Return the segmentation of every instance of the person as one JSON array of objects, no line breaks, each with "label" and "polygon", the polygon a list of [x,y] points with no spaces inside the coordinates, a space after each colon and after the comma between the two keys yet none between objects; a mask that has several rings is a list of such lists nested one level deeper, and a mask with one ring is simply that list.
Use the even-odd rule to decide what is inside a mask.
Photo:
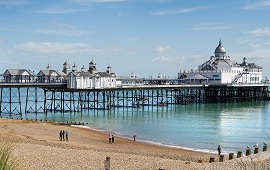
[{"label": "person", "polygon": [[111,135],[112,145],[114,142],[114,135]]},{"label": "person", "polygon": [[221,153],[221,146],[219,144],[217,149],[218,151],[218,155],[222,154]]},{"label": "person", "polygon": [[63,141],[65,141],[65,131],[63,129],[62,134]]},{"label": "person", "polygon": [[133,136],[134,142],[136,139],[136,134],[134,134]]},{"label": "person", "polygon": [[246,156],[250,155],[250,148],[251,147],[247,146],[246,151]]},{"label": "person", "polygon": [[267,144],[263,142],[263,151],[267,151]]},{"label": "person", "polygon": [[60,141],[62,141],[62,131],[61,129],[59,134],[60,138]]},{"label": "person", "polygon": [[263,146],[267,146],[267,144],[263,142]]},{"label": "person", "polygon": [[111,144],[111,134],[109,134],[109,139],[108,137],[109,141],[109,144]]},{"label": "person", "polygon": [[66,141],[68,141],[68,130],[66,130]]}]

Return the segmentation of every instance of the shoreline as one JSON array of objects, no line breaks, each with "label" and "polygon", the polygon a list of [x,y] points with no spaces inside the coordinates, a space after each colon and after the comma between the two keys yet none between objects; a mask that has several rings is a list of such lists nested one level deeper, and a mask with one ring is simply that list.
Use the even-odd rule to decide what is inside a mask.
[{"label": "shoreline", "polygon": [[[158,145],[136,141],[116,136],[114,144],[109,144],[108,139],[108,134],[89,128],[84,128],[76,127],[62,123],[52,122],[40,122],[8,119],[2,118],[0,121],[0,142],[13,142],[16,146],[12,154],[12,158],[17,158],[20,162],[20,169],[76,169],[104,169],[104,161],[106,157],[111,157],[111,169],[160,169],[158,168],[167,169],[224,169],[224,164],[229,169],[237,164],[233,160],[228,161],[228,156],[224,155],[224,162],[218,162],[218,155],[214,154]],[[69,130],[69,141],[59,141],[59,130]],[[257,154],[269,159],[269,152],[268,152],[263,154]],[[214,158],[216,162],[209,163],[210,156]],[[247,160],[244,156],[242,160]]]},{"label": "shoreline", "polygon": [[[212,154],[217,155],[217,151],[212,150],[212,151],[206,149],[190,148],[178,146],[179,145],[166,144],[159,142],[152,141],[150,140],[146,140],[136,139],[136,142],[139,142],[151,145],[155,145],[156,146],[172,148],[185,150],[187,151],[198,152],[208,154]],[[107,130],[91,128],[91,127],[83,125],[71,125],[71,126],[79,128],[89,129],[90,130],[99,132],[105,134],[109,134],[109,133],[118,135],[117,136],[117,137],[125,139],[132,141],[133,141],[132,136],[124,135],[121,134],[113,131],[107,131]],[[221,154],[226,155],[230,154],[228,153],[230,152],[224,152]]]}]

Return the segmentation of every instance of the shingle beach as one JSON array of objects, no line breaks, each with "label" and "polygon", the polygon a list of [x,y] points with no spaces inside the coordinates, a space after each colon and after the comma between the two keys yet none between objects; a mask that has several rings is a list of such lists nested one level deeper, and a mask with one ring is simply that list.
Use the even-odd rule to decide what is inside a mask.
[{"label": "shingle beach", "polygon": [[[75,169],[100,170],[105,169],[105,161],[106,157],[110,157],[110,170],[155,170],[162,169],[167,170],[190,169],[194,170],[198,169],[241,169],[241,167],[250,165],[249,170],[253,165],[257,161],[263,162],[263,165],[269,165],[270,159],[270,155],[269,151],[246,157],[228,160],[228,155],[224,155],[224,162],[218,162],[219,158],[217,154],[211,154],[186,150],[181,149],[154,145],[122,138],[115,136],[115,144],[109,144],[108,138],[108,134],[93,130],[71,126],[59,123],[55,123],[35,122],[23,120],[15,120],[2,118],[0,121],[0,142],[12,142],[14,149],[11,156],[12,159],[16,159],[19,163],[18,169],[26,170],[46,170],[50,169],[57,170]],[[67,129],[69,132],[69,141],[59,141],[59,131]],[[214,157],[216,162],[209,163],[210,157]]]}]

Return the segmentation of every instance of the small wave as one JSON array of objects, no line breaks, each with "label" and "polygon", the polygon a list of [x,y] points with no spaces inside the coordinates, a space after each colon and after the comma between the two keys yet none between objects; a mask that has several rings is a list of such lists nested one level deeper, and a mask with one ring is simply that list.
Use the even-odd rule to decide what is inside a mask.
[{"label": "small wave", "polygon": [[[139,139],[140,140],[136,140],[136,141],[153,145],[166,147],[171,148],[181,149],[186,150],[199,152],[212,154],[216,154],[217,152],[217,151],[206,149],[190,148],[186,147],[182,147],[178,145],[170,144],[166,144],[161,142],[157,142],[149,140]],[[72,125],[70,126],[81,128],[97,131],[103,133],[108,133],[115,134],[115,135],[125,139],[132,140],[133,140],[132,135],[123,134],[119,132],[115,132],[111,130],[106,130],[102,129],[92,128],[88,126],[82,125]],[[232,153],[230,152],[222,152],[226,154]]]}]

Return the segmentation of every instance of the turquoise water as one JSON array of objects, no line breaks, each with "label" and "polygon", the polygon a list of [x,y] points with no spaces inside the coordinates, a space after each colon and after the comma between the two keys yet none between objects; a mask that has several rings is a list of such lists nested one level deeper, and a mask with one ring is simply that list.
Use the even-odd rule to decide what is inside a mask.
[{"label": "turquoise water", "polygon": [[[132,139],[133,134],[137,134],[137,139],[141,141],[164,145],[208,152],[213,152],[217,153],[217,147],[220,143],[223,152],[227,153],[232,152],[244,151],[248,144],[251,148],[255,143],[259,143],[261,151],[263,142],[270,144],[270,102],[264,101],[258,101],[254,102],[230,103],[206,104],[174,105],[163,107],[127,108],[121,108],[113,110],[92,110],[74,113],[51,113],[45,114],[41,113],[35,114],[31,113],[23,114],[22,118],[60,121],[79,122],[83,122],[91,128],[103,131],[109,133],[113,132],[116,136],[116,141],[118,136],[124,137]],[[18,114],[12,117],[20,117]],[[7,115],[2,115],[3,117]]]}]

